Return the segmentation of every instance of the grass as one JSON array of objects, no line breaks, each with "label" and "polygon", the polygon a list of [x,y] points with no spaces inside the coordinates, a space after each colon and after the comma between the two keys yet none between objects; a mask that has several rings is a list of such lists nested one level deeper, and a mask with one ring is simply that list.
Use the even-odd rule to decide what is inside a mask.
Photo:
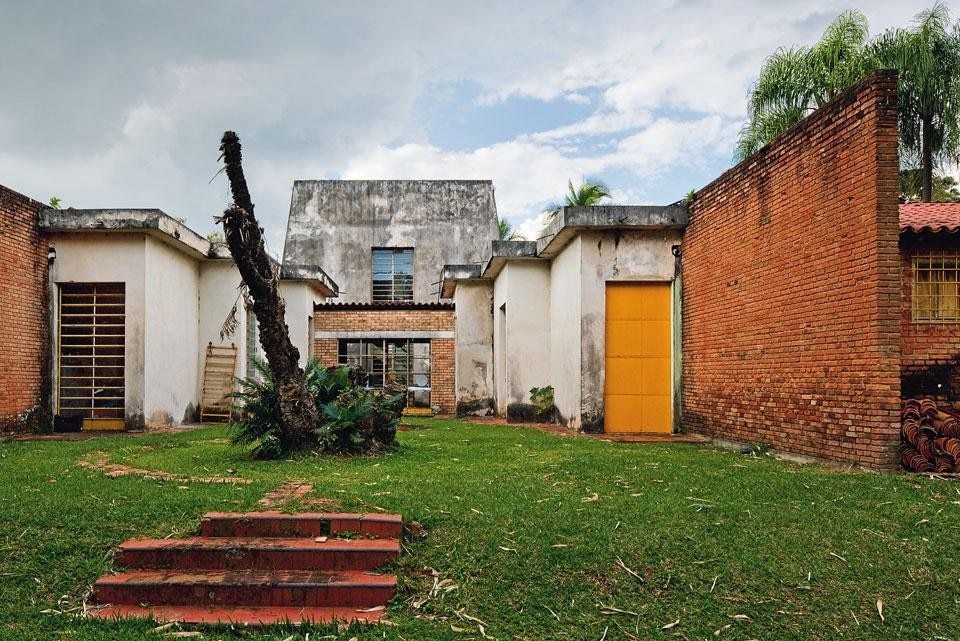
[{"label": "grass", "polygon": [[[327,458],[255,463],[225,441],[223,429],[211,428],[171,436],[107,437],[80,442],[4,442],[0,453],[0,639],[43,640],[170,639],[151,622],[84,621],[58,613],[79,607],[93,580],[111,569],[111,550],[128,536],[185,536],[195,532],[201,512],[255,509],[259,498],[288,479],[303,479],[315,485],[315,496],[339,499],[344,510],[371,511],[375,506],[421,523],[428,536],[405,541],[406,551],[396,568],[402,583],[388,616],[395,625],[341,630],[334,627],[239,630],[202,628],[204,639],[363,639],[481,639],[477,621],[495,639],[835,639],[960,639],[960,485],[909,476],[837,472],[699,446],[679,444],[619,444],[552,436],[532,430],[424,419],[417,430],[401,433],[399,451],[379,458]],[[109,478],[76,462],[108,450],[111,462],[193,476],[239,476],[253,480],[248,486],[160,481],[135,477]],[[877,613],[877,599],[883,600],[883,623]]]}]

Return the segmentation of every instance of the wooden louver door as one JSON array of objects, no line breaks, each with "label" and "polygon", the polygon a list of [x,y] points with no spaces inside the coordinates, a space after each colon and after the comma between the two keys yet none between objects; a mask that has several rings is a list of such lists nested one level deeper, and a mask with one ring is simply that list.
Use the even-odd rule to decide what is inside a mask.
[{"label": "wooden louver door", "polygon": [[124,429],[125,369],[125,285],[121,283],[62,283],[59,291],[58,338],[59,353],[58,388],[58,412],[62,417],[82,419],[83,429]]}]

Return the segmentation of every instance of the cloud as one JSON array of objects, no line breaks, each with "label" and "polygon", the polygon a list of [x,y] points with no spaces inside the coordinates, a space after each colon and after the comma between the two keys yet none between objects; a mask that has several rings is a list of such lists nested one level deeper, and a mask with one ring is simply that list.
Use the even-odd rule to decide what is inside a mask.
[{"label": "cloud", "polygon": [[[624,199],[641,199],[662,182],[660,193],[683,193],[704,172],[717,173],[728,165],[748,88],[763,59],[778,46],[812,42],[838,10],[829,0],[769,2],[738,0],[716,5],[658,0],[647,2],[530,2],[443,3],[420,0],[374,6],[290,1],[280,11],[268,4],[218,0],[182,6],[150,1],[94,0],[88,3],[17,3],[6,9],[0,25],[0,182],[44,201],[56,193],[70,206],[158,206],[205,233],[229,197],[223,178],[207,183],[217,170],[217,143],[225,128],[241,134],[249,183],[272,246],[282,246],[291,185],[294,179],[328,177],[469,177],[494,179],[500,211],[523,226],[565,190],[567,178],[603,175]],[[490,131],[487,120],[511,113],[504,137],[491,136],[462,150],[441,148],[423,94],[453,86],[477,88],[473,94],[443,103],[445,126]],[[889,3],[867,9],[873,31],[907,22],[916,9]],[[481,106],[512,102],[519,108],[499,111]],[[536,110],[538,103],[551,113],[576,114],[559,120]]]}]

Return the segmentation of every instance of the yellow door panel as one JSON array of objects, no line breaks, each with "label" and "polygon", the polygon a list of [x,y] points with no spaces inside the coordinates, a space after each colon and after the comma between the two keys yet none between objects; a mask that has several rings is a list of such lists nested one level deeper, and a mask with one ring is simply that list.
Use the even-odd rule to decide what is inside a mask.
[{"label": "yellow door panel", "polygon": [[606,288],[605,393],[605,431],[626,433],[635,432],[672,432],[672,364],[671,283],[657,282],[639,283],[608,283]]}]

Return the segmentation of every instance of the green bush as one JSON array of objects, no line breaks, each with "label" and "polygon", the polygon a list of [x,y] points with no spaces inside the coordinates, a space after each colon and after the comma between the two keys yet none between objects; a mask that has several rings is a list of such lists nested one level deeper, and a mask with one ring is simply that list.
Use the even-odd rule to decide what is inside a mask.
[{"label": "green bush", "polygon": [[[394,446],[397,426],[402,408],[403,396],[385,397],[363,387],[361,370],[347,366],[325,368],[312,360],[305,369],[304,376],[305,384],[317,407],[319,419],[308,443],[308,449],[323,453],[355,454],[380,451]],[[279,400],[269,367],[261,361],[254,361],[260,376],[240,379],[239,391],[233,395],[240,403],[240,417],[230,423],[231,439],[237,445],[253,445],[252,453],[254,457],[268,459],[278,458],[293,452],[302,446],[287,438],[280,424]]]}]

